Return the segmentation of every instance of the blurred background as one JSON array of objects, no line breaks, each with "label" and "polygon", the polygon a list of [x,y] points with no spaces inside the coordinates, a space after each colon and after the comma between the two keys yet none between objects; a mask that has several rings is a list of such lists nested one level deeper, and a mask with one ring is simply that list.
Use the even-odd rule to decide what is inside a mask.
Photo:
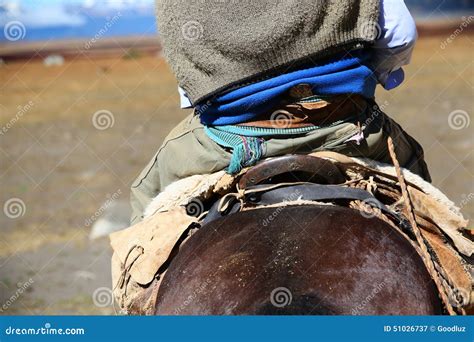
[{"label": "blurred background", "polygon": [[[41,0],[0,0],[0,207],[0,314],[115,314],[111,298],[110,262],[111,251],[106,236],[109,232],[128,226],[128,201],[130,184],[153,155],[168,131],[190,112],[180,109],[175,79],[163,59],[154,16],[153,0]],[[460,207],[467,218],[474,219],[473,126],[470,122],[474,107],[474,0],[406,0],[407,4],[415,17],[420,35],[411,64],[405,68],[406,80],[400,87],[388,92],[378,88],[377,97],[379,105],[423,145],[435,185],[441,189]]]}]

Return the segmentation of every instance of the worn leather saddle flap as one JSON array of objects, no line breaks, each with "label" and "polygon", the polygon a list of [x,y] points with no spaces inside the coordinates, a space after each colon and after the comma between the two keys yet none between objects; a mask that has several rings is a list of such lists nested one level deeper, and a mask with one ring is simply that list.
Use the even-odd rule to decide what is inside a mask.
[{"label": "worn leather saddle flap", "polygon": [[132,264],[129,272],[133,280],[142,285],[147,285],[152,281],[158,270],[167,260],[173,248],[179,239],[193,222],[197,222],[197,218],[187,215],[184,207],[177,207],[165,212],[159,212],[124,230],[110,234],[110,240],[112,248],[119,258],[123,266],[126,268]]},{"label": "worn leather saddle flap", "polygon": [[423,213],[435,223],[453,242],[458,251],[467,256],[471,256],[474,252],[474,243],[462,235],[459,230],[462,229],[466,229],[468,221],[450,211],[448,208],[426,194],[412,187],[408,187],[409,194],[410,194],[413,206],[415,210]]},{"label": "worn leather saddle flap", "polygon": [[[452,240],[454,245],[459,252],[469,257],[474,254],[474,243],[462,235],[460,231],[467,228],[468,222],[461,215],[453,213],[444,204],[440,203],[435,199],[408,183],[408,191],[412,200],[412,204],[415,210],[422,213],[430,219]],[[379,171],[374,170],[370,168],[356,163],[350,158],[335,152],[325,151],[313,153],[311,155],[322,158],[328,158],[337,161],[345,172],[348,169],[354,168],[354,170],[359,172],[364,170],[366,174],[383,174]],[[386,177],[393,178],[393,176],[385,175]]]}]

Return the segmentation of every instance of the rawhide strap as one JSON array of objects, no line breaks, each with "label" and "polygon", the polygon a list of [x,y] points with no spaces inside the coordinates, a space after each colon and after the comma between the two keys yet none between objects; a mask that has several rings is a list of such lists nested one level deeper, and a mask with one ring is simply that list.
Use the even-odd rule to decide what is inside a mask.
[{"label": "rawhide strap", "polygon": [[281,203],[300,200],[305,201],[314,201],[329,202],[339,200],[358,200],[363,201],[372,207],[377,208],[401,224],[403,221],[397,214],[388,208],[370,193],[362,189],[348,187],[337,185],[326,185],[311,183],[284,183],[275,185],[266,184],[258,185],[241,190],[237,193],[228,194],[214,203],[203,222],[205,224],[221,217],[240,211],[244,205],[250,207],[271,205]]}]

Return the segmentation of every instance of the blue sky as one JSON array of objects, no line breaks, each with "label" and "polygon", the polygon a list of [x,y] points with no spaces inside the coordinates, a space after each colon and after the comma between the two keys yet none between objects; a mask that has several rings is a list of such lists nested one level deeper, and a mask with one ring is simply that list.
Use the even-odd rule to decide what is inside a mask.
[{"label": "blue sky", "polygon": [[[12,35],[18,34],[18,39],[8,39],[6,35],[0,35],[0,42],[24,40],[30,41],[64,39],[88,39],[107,26],[104,36],[110,37],[115,36],[140,36],[157,34],[156,21],[154,14],[154,0],[0,0],[0,32],[8,32]],[[110,19],[119,17],[112,26],[107,25]]]},{"label": "blue sky", "polygon": [[20,21],[26,26],[30,28],[35,28],[53,26],[79,26],[85,23],[86,19],[85,16],[106,16],[118,11],[123,11],[132,10],[139,13],[149,13],[153,6],[153,0],[0,0],[0,26],[12,20],[16,20]]},{"label": "blue sky", "polygon": [[[19,22],[25,29],[24,40],[41,40],[91,37],[104,26],[105,22],[119,13],[121,20],[114,25],[106,34],[112,36],[156,34],[156,22],[154,16],[154,0],[0,0],[0,26],[1,30],[12,22]],[[415,16],[419,19],[426,17],[430,19],[442,18],[457,11],[472,12],[474,5],[474,0],[405,0],[407,5]],[[0,41],[4,40],[0,34]]]},{"label": "blue sky", "polygon": [[[125,11],[129,10],[144,14],[152,15],[153,12],[154,0],[0,0],[0,27],[12,20],[18,20],[28,27],[32,28],[52,26],[77,26],[84,23],[84,16],[105,16],[111,14],[112,11]],[[419,15],[420,11],[437,15],[441,14],[446,11],[474,9],[474,1],[470,0],[405,0],[409,8]]]}]

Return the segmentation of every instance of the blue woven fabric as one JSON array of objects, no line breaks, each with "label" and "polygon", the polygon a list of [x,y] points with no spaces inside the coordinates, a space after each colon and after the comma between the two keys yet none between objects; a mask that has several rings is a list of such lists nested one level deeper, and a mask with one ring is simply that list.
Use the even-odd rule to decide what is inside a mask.
[{"label": "blue woven fabric", "polygon": [[309,84],[312,88],[314,94],[323,95],[352,94],[359,94],[367,98],[374,97],[377,82],[371,69],[366,66],[367,58],[361,53],[357,53],[350,56],[342,57],[340,56],[325,64],[295,71],[277,76],[273,78],[248,85],[226,93],[213,99],[210,103],[197,106],[197,110],[200,114],[201,122],[205,125],[219,126],[237,124],[255,119],[258,115],[267,112],[276,106],[281,101],[281,97],[286,94],[293,87],[299,84]]}]

